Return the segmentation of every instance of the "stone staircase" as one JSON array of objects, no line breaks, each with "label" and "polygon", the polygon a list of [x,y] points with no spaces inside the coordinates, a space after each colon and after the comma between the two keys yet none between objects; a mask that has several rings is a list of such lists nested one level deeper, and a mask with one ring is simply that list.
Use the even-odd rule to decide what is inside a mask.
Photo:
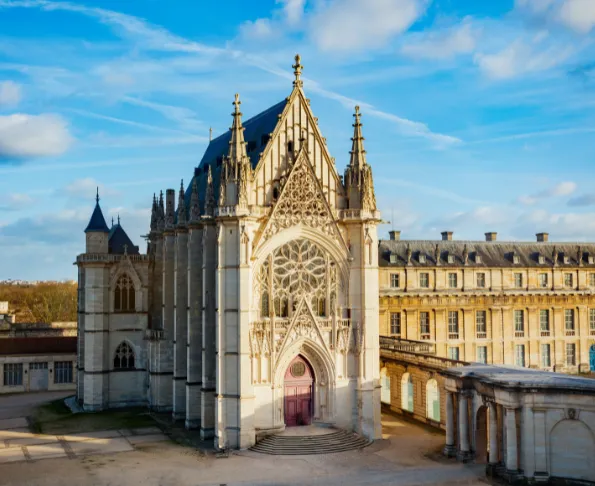
[{"label": "stone staircase", "polygon": [[289,436],[281,435],[269,435],[249,449],[252,451],[274,455],[303,455],[326,454],[341,452],[359,449],[368,446],[371,442],[367,439],[354,433],[336,429],[329,433],[320,435]]}]

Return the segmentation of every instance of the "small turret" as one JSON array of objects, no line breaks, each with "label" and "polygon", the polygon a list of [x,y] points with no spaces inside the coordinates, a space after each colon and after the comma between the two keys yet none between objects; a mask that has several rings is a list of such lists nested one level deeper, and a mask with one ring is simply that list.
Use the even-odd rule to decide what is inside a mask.
[{"label": "small turret", "polygon": [[[190,203],[190,222],[193,223],[200,221],[200,215],[199,200],[198,189],[197,178],[195,177],[192,184],[192,189]],[[209,175],[210,173],[210,165],[209,167]]]},{"label": "small turret", "polygon": [[109,229],[107,225],[98,201],[100,200],[97,187],[96,204],[88,225],[85,230],[86,238],[86,253],[108,253],[108,241]]}]

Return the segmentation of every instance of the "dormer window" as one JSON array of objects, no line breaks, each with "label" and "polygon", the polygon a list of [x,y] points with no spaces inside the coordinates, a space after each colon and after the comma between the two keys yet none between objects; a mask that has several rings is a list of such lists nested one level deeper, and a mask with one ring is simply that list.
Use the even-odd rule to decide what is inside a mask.
[{"label": "dormer window", "polygon": [[453,255],[449,253],[448,252],[447,258],[447,262],[450,264],[454,263],[454,255]]},{"label": "dormer window", "polygon": [[565,254],[563,254],[563,263],[565,264],[569,264],[570,262],[570,257]]},{"label": "dormer window", "polygon": [[421,253],[420,253],[418,257],[419,263],[424,264],[426,263],[426,255]]},{"label": "dormer window", "polygon": [[512,255],[512,260],[513,264],[519,264],[520,262],[520,256],[513,252]]},{"label": "dormer window", "polygon": [[587,261],[589,264],[593,264],[595,261],[595,257],[589,253],[587,253]]},{"label": "dormer window", "polygon": [[545,264],[545,259],[544,255],[540,254],[538,256],[538,263],[541,264]]},{"label": "dormer window", "polygon": [[391,252],[390,255],[390,263],[397,263],[397,254]]},{"label": "dormer window", "polygon": [[481,255],[480,255],[476,253],[474,259],[476,264],[480,264],[482,263],[482,259]]}]

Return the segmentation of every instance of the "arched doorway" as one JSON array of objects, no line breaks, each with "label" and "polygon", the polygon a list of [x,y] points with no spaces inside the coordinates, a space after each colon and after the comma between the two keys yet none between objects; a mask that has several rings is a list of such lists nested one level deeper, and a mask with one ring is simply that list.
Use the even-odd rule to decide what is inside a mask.
[{"label": "arched doorway", "polygon": [[310,425],[312,421],[314,376],[310,364],[299,354],[289,365],[286,371],[284,381],[284,397],[285,419],[285,426],[291,426]]},{"label": "arched doorway", "polygon": [[476,415],[475,428],[475,462],[480,463],[488,463],[488,450],[487,443],[488,445],[487,416],[488,410],[486,406],[481,406],[478,410]]},{"label": "arched doorway", "polygon": [[434,379],[429,379],[426,385],[426,416],[433,421],[440,422],[440,401],[438,385],[437,381]]},{"label": "arched doorway", "polygon": [[595,372],[595,344],[594,344],[592,345],[591,345],[589,353],[590,371],[591,371]]},{"label": "arched doorway", "polygon": [[595,440],[589,428],[579,420],[570,420],[566,419],[557,423],[550,434],[550,476],[560,478],[567,478],[588,481],[595,481]]}]

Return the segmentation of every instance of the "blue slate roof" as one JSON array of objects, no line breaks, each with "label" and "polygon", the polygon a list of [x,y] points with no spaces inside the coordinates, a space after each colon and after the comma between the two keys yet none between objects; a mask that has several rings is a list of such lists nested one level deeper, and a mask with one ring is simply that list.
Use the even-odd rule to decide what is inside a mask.
[{"label": "blue slate roof", "polygon": [[103,215],[98,200],[95,207],[88,225],[84,231],[85,233],[90,232],[110,232]]},{"label": "blue slate roof", "polygon": [[116,223],[109,231],[108,242],[108,252],[112,254],[125,254],[125,244],[127,254],[139,254],[139,247],[134,245],[120,224]]},{"label": "blue slate roof", "polygon": [[[218,197],[221,171],[223,158],[228,155],[231,136],[231,130],[213,139],[209,144],[197,168],[195,168],[193,177],[186,188],[185,196],[186,206],[190,207],[190,200],[194,179],[197,179],[201,214],[204,214],[204,202],[208,169],[210,164],[213,178],[215,201]],[[283,111],[287,103],[285,99],[253,117],[243,122],[244,132],[244,138],[247,143],[247,154],[254,169],[258,163],[260,154],[268,143],[269,136],[274,130],[279,120],[279,116]]]}]

